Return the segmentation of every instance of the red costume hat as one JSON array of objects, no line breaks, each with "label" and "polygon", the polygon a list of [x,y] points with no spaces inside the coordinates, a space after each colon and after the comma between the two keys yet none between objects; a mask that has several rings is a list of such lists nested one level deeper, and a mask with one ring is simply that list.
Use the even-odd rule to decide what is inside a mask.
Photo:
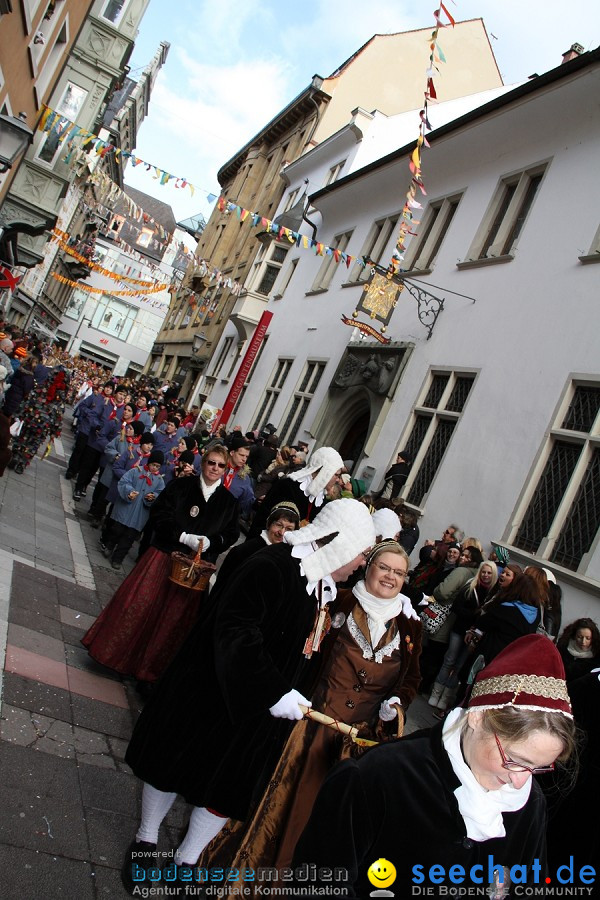
[{"label": "red costume hat", "polygon": [[564,667],[560,654],[552,642],[544,635],[530,634],[513,641],[486,666],[477,675],[468,705],[469,709],[495,709],[511,706],[526,709],[560,713],[572,718],[570,699],[567,691]]}]

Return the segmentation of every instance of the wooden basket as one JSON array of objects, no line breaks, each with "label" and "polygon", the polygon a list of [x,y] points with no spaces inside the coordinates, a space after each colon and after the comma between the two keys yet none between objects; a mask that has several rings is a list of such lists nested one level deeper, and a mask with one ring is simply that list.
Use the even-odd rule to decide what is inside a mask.
[{"label": "wooden basket", "polygon": [[202,560],[199,554],[192,558],[183,553],[176,551],[171,554],[171,572],[169,578],[172,582],[182,587],[198,592],[206,590],[212,575],[216,570],[216,566],[212,563],[206,562]]}]

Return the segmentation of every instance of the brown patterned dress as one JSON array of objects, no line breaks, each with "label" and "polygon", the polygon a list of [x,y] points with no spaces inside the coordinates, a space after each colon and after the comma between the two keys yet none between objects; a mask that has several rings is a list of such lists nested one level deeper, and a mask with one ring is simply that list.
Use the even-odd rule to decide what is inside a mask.
[{"label": "brown patterned dress", "polygon": [[[407,617],[402,613],[392,620],[375,648],[371,645],[366,615],[350,590],[343,590],[338,593],[332,613],[334,623],[336,613],[344,613],[345,619],[341,627],[330,631],[323,648],[325,659],[319,682],[312,698],[313,708],[345,723],[363,726],[367,736],[374,737],[381,701],[395,695],[400,698],[405,712],[416,693],[420,681],[419,660],[421,648],[421,622]],[[309,818],[316,796],[327,773],[347,751],[347,738],[331,729],[305,718],[296,724],[287,742],[276,770],[249,825],[231,822],[201,857],[201,865],[212,865],[230,862],[233,849],[244,836],[232,866],[241,870],[266,866],[284,867],[291,864],[294,848]]]}]

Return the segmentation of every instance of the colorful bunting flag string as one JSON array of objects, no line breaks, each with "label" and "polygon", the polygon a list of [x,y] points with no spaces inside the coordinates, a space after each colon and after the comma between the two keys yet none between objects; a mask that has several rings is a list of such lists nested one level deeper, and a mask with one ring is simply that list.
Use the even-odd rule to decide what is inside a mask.
[{"label": "colorful bunting flag string", "polygon": [[114,154],[116,159],[130,160],[132,167],[143,166],[148,173],[154,172],[153,176],[162,186],[174,181],[174,187],[180,189],[189,188],[193,197],[197,189],[207,195],[207,200],[210,204],[217,199],[217,195],[202,188],[197,187],[185,178],[176,176],[138,157],[132,152],[123,150],[70,120],[52,108],[44,104],[40,121],[38,125],[38,130],[55,135],[59,145],[65,144],[67,152],[63,161],[70,164],[80,151],[87,152],[91,150],[95,151],[96,155],[103,159],[109,154]]},{"label": "colorful bunting flag string", "polygon": [[170,285],[166,283],[159,283],[146,281],[129,277],[107,269],[101,266],[79,253],[66,242],[69,238],[67,233],[54,228],[51,239],[57,241],[62,251],[93,270],[98,272],[106,277],[119,281],[136,285],[142,288],[143,293],[155,293],[169,289]]},{"label": "colorful bunting flag string", "polygon": [[[67,278],[52,270],[51,276],[61,284],[65,284],[70,286],[92,294],[103,294],[110,293],[110,296],[115,296],[138,297],[141,292],[133,290],[120,290],[107,292],[105,289],[91,286],[84,283]],[[161,303],[160,301],[149,301],[153,307],[160,307],[164,309],[168,308],[168,304]]]},{"label": "colorful bunting flag string", "polygon": [[[440,6],[434,11],[435,27],[431,34],[429,45],[429,64],[425,74],[426,82],[423,107],[419,114],[420,120],[418,138],[409,162],[411,178],[401,216],[401,222],[394,250],[388,268],[389,277],[397,273],[404,258],[406,235],[416,235],[415,228],[421,223],[413,216],[413,210],[423,209],[421,203],[416,199],[418,191],[426,197],[426,189],[422,178],[421,163],[422,147],[430,147],[424,132],[432,129],[428,116],[429,102],[437,100],[437,94],[433,80],[439,72],[438,64],[447,62],[438,41],[439,30],[449,24],[454,27],[455,21],[444,4],[440,2]],[[442,14],[448,19],[447,23],[442,22]]]},{"label": "colorful bunting flag string", "polygon": [[318,256],[324,257],[328,256],[333,257],[336,264],[343,262],[348,269],[352,263],[357,263],[363,267],[367,264],[363,258],[353,256],[337,248],[330,247],[307,236],[279,224],[275,221],[270,220],[257,212],[252,212],[220,196],[217,205],[218,209],[222,212],[236,215],[241,222],[247,222],[253,227],[260,227],[280,240],[286,239],[301,249],[311,250]]}]

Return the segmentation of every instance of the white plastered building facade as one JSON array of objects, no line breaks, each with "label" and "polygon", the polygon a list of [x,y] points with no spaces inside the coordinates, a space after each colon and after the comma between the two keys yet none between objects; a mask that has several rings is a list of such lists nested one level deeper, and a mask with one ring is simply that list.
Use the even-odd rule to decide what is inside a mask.
[{"label": "white plastered building facade", "polygon": [[[419,317],[416,291],[403,290],[387,330],[391,345],[363,339],[340,321],[343,314],[350,316],[362,293],[361,270],[288,245],[263,305],[274,314],[268,332],[231,420],[248,431],[272,421],[284,442],[304,440],[314,446],[331,444],[378,488],[398,450],[409,448],[415,459],[401,497],[422,512],[421,535],[437,539],[450,520],[482,540],[508,546],[513,560],[522,564],[543,559],[564,590],[564,623],[584,614],[600,619],[600,313],[597,304],[600,268],[600,182],[596,176],[600,123],[593,106],[600,87],[600,51],[593,51],[506,92],[441,127],[432,118],[431,148],[423,152],[423,177],[427,191],[417,233],[408,244],[403,264],[408,278],[444,301],[431,335]],[[390,154],[388,138],[380,138],[383,156],[374,149],[378,116],[358,110],[351,124],[286,169],[290,192],[302,192],[306,178],[312,204],[307,216],[318,228],[317,240],[358,257],[366,254],[388,265],[409,180],[408,162],[413,142]],[[211,404],[222,407],[242,349],[231,322],[213,359]],[[245,285],[251,293],[273,254],[273,245],[260,253]],[[322,188],[337,163],[344,162],[336,180]],[[301,232],[313,236],[305,223]]]}]

